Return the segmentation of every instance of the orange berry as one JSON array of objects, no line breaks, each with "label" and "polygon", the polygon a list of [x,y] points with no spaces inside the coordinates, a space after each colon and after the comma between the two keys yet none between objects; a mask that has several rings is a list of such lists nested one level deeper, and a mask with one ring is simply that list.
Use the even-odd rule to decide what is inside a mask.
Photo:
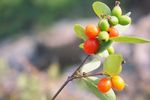
[{"label": "orange berry", "polygon": [[119,76],[113,76],[111,80],[112,84],[112,88],[118,91],[122,91],[124,89],[125,85],[125,83],[123,79]]},{"label": "orange berry", "polygon": [[85,33],[89,38],[96,38],[97,37],[99,32],[100,32],[100,29],[94,25],[92,24],[90,24],[86,26]]},{"label": "orange berry", "polygon": [[112,27],[108,29],[109,37],[111,38],[119,36],[119,32],[117,31],[118,30],[113,27]]}]

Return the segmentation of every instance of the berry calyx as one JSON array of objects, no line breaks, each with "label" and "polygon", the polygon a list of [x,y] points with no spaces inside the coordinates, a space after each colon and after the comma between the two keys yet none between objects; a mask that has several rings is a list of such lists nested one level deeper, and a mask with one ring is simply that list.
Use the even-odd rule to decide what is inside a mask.
[{"label": "berry calyx", "polygon": [[101,31],[107,31],[110,26],[107,19],[103,19],[99,21],[98,26],[100,27]]},{"label": "berry calyx", "polygon": [[112,15],[118,17],[120,17],[122,14],[122,10],[120,6],[118,5],[114,7],[112,11]]},{"label": "berry calyx", "polygon": [[108,21],[109,21],[110,25],[113,26],[117,25],[119,22],[118,18],[115,16],[111,16]]},{"label": "berry calyx", "polygon": [[101,40],[104,41],[108,41],[109,39],[109,35],[107,31],[103,31],[99,33],[98,38],[101,42]]},{"label": "berry calyx", "polygon": [[101,79],[100,79],[97,85],[98,89],[101,93],[105,93],[109,91],[110,90],[112,86],[111,81],[109,78],[103,78]]},{"label": "berry calyx", "polygon": [[85,53],[87,53],[89,55],[97,53],[98,50],[100,45],[98,40],[96,39],[89,39],[85,41],[84,44],[84,49]]},{"label": "berry calyx", "polygon": [[96,38],[97,37],[99,32],[100,32],[100,29],[94,25],[92,24],[88,24],[90,25],[87,25],[85,29],[85,35],[86,33],[87,37],[92,38]]},{"label": "berry calyx", "polygon": [[111,78],[112,88],[118,91],[122,91],[125,87],[125,83],[123,79],[119,76],[114,76]]},{"label": "berry calyx", "polygon": [[131,23],[131,18],[130,17],[126,15],[123,15],[119,17],[119,24],[123,25],[127,25]]},{"label": "berry calyx", "polygon": [[111,27],[108,29],[109,37],[110,38],[111,38],[119,36],[119,32],[117,31],[118,30],[113,27]]}]

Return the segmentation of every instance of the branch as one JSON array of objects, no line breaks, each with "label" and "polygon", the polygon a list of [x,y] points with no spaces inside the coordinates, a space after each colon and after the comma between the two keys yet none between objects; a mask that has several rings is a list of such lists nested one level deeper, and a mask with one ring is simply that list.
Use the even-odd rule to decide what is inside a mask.
[{"label": "branch", "polygon": [[111,76],[102,72],[99,73],[93,74],[82,73],[84,74],[82,75],[76,76],[72,79],[77,79],[80,78],[78,79],[83,78],[94,76],[98,76],[102,75]]},{"label": "branch", "polygon": [[74,77],[80,69],[84,64],[86,61],[90,56],[91,55],[88,55],[79,66],[73,73],[71,76],[67,78],[67,79],[64,83],[56,93],[52,98],[51,100],[55,100],[55,99],[58,95],[69,82],[76,78],[77,77]]}]

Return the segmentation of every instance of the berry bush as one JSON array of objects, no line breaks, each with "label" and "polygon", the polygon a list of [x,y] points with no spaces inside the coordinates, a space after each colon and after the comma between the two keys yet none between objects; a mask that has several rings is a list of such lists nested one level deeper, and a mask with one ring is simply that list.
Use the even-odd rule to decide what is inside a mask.
[{"label": "berry bush", "polygon": [[[140,43],[149,43],[150,41],[150,40],[144,39],[139,37],[127,36],[123,36],[121,31],[119,30],[126,30],[124,29],[131,25],[131,16],[130,18],[131,11],[126,14],[123,13],[119,1],[116,1],[115,4],[114,8],[111,10],[106,4],[96,1],[98,2],[94,2],[92,6],[95,13],[98,16],[99,20],[97,24],[98,25],[88,24],[85,28],[79,24],[74,25],[74,29],[78,38],[82,39],[84,41],[78,46],[88,55],[78,68],[74,71],[72,75],[70,75],[66,81],[53,97],[52,100],[54,100],[64,87],[71,81],[75,79],[80,79],[88,87],[90,91],[96,95],[100,100],[116,100],[116,96],[114,91],[123,91],[126,86],[126,84],[122,77],[121,78],[120,74],[122,71],[122,66],[125,62],[125,61],[122,55],[117,53],[113,47],[113,43],[117,42],[120,43],[133,43],[131,44]],[[93,59],[89,62],[85,64],[84,64],[86,61],[91,55]]]}]

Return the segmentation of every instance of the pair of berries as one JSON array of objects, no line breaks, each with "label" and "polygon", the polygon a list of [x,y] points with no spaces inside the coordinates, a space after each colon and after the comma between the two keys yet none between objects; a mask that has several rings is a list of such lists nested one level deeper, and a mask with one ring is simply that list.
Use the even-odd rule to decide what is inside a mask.
[{"label": "pair of berries", "polygon": [[106,93],[112,88],[118,91],[122,91],[124,89],[125,85],[125,83],[123,79],[119,76],[114,76],[111,78],[104,78],[100,79],[97,85],[98,90],[102,93]]},{"label": "pair of berries", "polygon": [[[107,26],[107,22],[102,20],[99,24],[97,28],[96,26],[91,24],[87,25],[85,29],[85,33],[88,38],[84,43],[84,51],[88,54],[90,55],[93,54],[97,53],[98,49],[99,51],[100,46],[100,42],[103,41],[107,41],[110,39],[108,38],[117,37],[119,35],[118,31],[113,27],[109,27],[108,28],[109,22]],[[106,29],[108,30],[105,30]]]}]

